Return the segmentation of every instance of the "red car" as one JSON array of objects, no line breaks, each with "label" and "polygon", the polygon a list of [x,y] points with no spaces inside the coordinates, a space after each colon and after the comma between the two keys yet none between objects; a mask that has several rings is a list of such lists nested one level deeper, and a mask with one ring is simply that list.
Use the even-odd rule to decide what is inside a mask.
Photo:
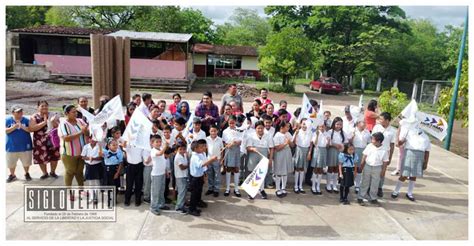
[{"label": "red car", "polygon": [[331,77],[321,77],[321,78],[311,81],[309,85],[310,90],[316,90],[320,93],[327,92],[332,92],[338,94],[342,92],[343,88],[341,84],[335,79]]}]

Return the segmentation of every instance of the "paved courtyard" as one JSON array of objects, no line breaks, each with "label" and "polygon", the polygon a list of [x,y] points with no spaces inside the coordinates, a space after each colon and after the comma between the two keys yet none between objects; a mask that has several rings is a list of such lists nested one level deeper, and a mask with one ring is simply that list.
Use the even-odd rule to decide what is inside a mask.
[{"label": "paved courtyard", "polygon": [[[301,239],[308,240],[333,239],[340,240],[378,239],[393,240],[468,240],[468,160],[444,150],[436,146],[432,146],[429,165],[424,177],[418,180],[414,192],[416,203],[405,199],[406,185],[402,188],[400,198],[396,200],[390,199],[390,192],[394,187],[396,178],[387,174],[385,185],[385,194],[380,207],[362,207],[357,204],[352,189],[351,198],[351,205],[339,205],[339,195],[323,192],[323,196],[314,196],[309,191],[310,187],[305,186],[306,194],[295,194],[290,192],[286,198],[281,199],[276,197],[273,190],[267,190],[269,200],[256,199],[252,201],[247,200],[245,193],[241,198],[225,197],[221,194],[218,198],[202,196],[209,206],[203,210],[201,217],[195,217],[166,211],[160,216],[153,215],[146,204],[137,208],[133,204],[129,207],[123,207],[123,196],[119,196],[119,203],[117,211],[117,222],[107,223],[24,223],[23,218],[23,190],[25,184],[44,185],[63,185],[63,175],[58,179],[39,180],[41,173],[38,165],[31,168],[32,181],[28,182],[24,181],[22,167],[18,166],[17,171],[18,181],[6,185],[6,240],[31,239],[92,240],[96,239],[149,240],[171,239],[176,240],[257,240],[261,239],[274,240],[286,239],[295,240]],[[343,107],[324,106],[335,115],[341,115]],[[389,172],[393,170],[398,160],[398,150],[396,148]],[[57,173],[62,174],[64,169],[60,162]],[[288,186],[290,191],[293,183],[291,177]],[[290,105],[289,110],[293,111],[296,105]]]}]

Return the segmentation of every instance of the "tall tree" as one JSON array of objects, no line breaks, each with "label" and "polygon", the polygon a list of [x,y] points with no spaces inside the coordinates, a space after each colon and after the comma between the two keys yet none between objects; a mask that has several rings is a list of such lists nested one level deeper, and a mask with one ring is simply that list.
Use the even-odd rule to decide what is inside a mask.
[{"label": "tall tree", "polygon": [[45,13],[49,10],[50,6],[6,6],[6,24],[9,30],[11,29],[36,26],[45,24]]},{"label": "tall tree", "polygon": [[260,49],[260,59],[259,66],[263,73],[268,75],[281,77],[283,80],[281,85],[285,86],[289,85],[291,77],[297,74],[307,70],[311,67],[311,63],[313,56],[313,43],[306,37],[301,28],[285,27],[278,32],[271,33],[267,38],[267,44]]},{"label": "tall tree", "polygon": [[45,23],[49,25],[58,26],[78,26],[79,24],[74,19],[74,14],[73,9],[76,7],[68,6],[53,6],[46,12],[45,17]]}]

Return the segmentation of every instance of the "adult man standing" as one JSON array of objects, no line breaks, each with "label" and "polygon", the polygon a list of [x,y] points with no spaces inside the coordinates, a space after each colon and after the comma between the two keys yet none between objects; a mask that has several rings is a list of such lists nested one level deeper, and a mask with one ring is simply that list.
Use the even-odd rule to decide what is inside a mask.
[{"label": "adult man standing", "polygon": [[18,160],[20,160],[23,166],[25,173],[25,178],[28,182],[32,179],[29,173],[29,168],[32,163],[32,143],[31,136],[29,132],[29,120],[25,117],[23,117],[23,109],[20,107],[15,105],[10,109],[13,115],[6,118],[6,160],[8,168],[9,168],[10,174],[7,180],[7,183],[14,181],[16,178],[15,171]]},{"label": "adult man standing", "polygon": [[212,93],[208,91],[208,92],[203,93],[202,99],[200,103],[196,106],[195,111],[195,116],[200,117],[202,122],[202,130],[207,134],[205,135],[209,135],[209,130],[211,125],[216,123],[219,119],[219,111],[217,105],[215,105],[212,101]]},{"label": "adult man standing", "polygon": [[268,89],[264,88],[263,87],[260,91],[260,97],[255,99],[259,99],[260,100],[262,104],[260,108],[263,111],[265,111],[266,105],[272,103],[272,100],[268,98]]},{"label": "adult man standing", "polygon": [[243,112],[243,101],[241,96],[237,94],[237,88],[236,84],[230,84],[228,88],[228,89],[227,93],[223,95],[221,101],[220,114],[221,116],[224,112],[224,106],[232,101],[233,101],[236,103],[239,108],[239,112]]},{"label": "adult man standing", "polygon": [[143,93],[141,99],[142,97],[141,103],[138,107],[137,109],[143,112],[144,115],[148,116],[150,113],[150,106],[151,106],[153,101],[152,100],[152,95],[148,93]]}]

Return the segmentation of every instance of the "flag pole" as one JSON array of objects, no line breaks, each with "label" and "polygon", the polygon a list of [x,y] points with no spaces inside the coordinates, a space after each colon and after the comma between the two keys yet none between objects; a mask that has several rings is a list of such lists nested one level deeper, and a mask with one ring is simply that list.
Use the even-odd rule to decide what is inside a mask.
[{"label": "flag pole", "polygon": [[446,150],[450,150],[452,132],[454,121],[455,111],[457,104],[459,84],[461,75],[462,63],[464,52],[466,40],[466,36],[468,27],[468,10],[466,10],[464,29],[461,41],[461,47],[459,53],[458,59],[458,63],[456,73],[455,83],[453,93],[450,109],[448,122],[448,126],[447,137],[445,143],[445,148]]}]

